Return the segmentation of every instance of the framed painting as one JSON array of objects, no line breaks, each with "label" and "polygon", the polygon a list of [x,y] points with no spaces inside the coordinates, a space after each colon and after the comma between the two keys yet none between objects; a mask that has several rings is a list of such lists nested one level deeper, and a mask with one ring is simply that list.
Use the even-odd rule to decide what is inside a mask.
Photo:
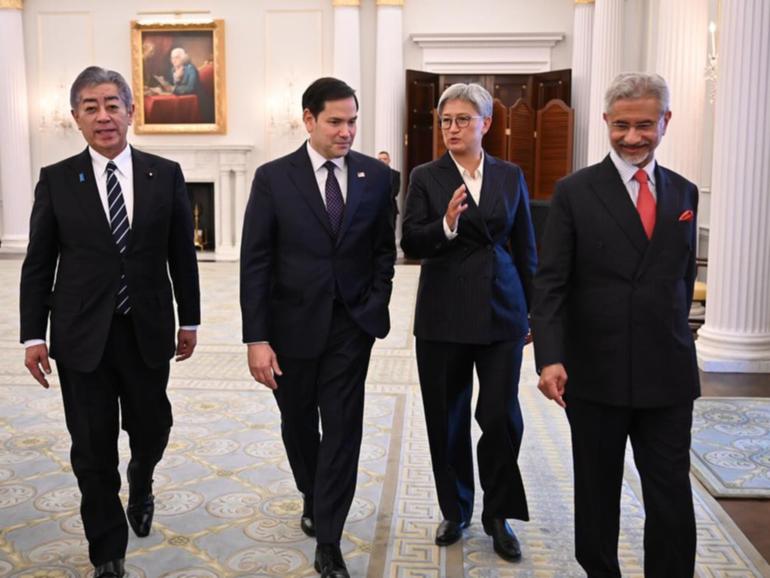
[{"label": "framed painting", "polygon": [[148,24],[131,21],[133,90],[136,103],[134,126],[136,134],[198,133],[221,134],[226,133],[225,50],[223,20],[214,20],[208,23],[156,23]]}]

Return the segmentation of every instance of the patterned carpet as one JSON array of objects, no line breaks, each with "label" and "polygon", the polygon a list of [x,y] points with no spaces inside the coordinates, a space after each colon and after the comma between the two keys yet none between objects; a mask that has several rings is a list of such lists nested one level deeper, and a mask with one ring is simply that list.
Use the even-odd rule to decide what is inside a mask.
[{"label": "patterned carpet", "polygon": [[[314,544],[300,532],[298,520],[301,506],[280,441],[279,418],[271,393],[251,381],[245,365],[245,349],[240,343],[236,264],[201,263],[205,315],[195,356],[187,362],[173,365],[170,392],[176,418],[170,445],[156,475],[157,512],[151,535],[143,540],[131,537],[127,560],[128,576],[189,578],[317,576],[311,565]],[[399,265],[392,307],[393,329],[388,338],[375,344],[367,387],[365,435],[356,497],[341,544],[353,576],[379,577],[568,577],[584,575],[573,559],[571,464],[568,428],[562,411],[538,394],[530,351],[526,352],[522,376],[521,393],[526,429],[521,461],[533,521],[513,525],[522,542],[525,558],[518,564],[506,564],[494,554],[480,524],[481,494],[472,525],[462,542],[444,550],[433,545],[434,530],[441,517],[436,503],[410,331],[418,267]],[[45,391],[27,376],[17,338],[19,260],[0,260],[0,352],[0,577],[74,577],[91,575],[78,509],[78,491],[68,463],[68,443],[58,387]],[[770,570],[711,497],[696,483],[695,498],[699,537],[697,571],[699,576],[770,577]],[[623,519],[620,549],[624,576],[642,577],[642,512],[637,478],[629,455],[623,497]],[[121,438],[122,468],[127,463],[126,437]]]},{"label": "patterned carpet", "polygon": [[715,497],[770,498],[770,398],[723,398],[703,398],[696,401],[693,426],[693,472]]}]

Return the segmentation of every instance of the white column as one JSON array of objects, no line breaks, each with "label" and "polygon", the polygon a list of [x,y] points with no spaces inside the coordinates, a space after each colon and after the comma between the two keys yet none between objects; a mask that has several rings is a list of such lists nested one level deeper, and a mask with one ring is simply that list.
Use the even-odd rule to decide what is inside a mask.
[{"label": "white column", "polygon": [[2,234],[0,251],[25,253],[28,240],[28,228],[32,202],[32,183],[26,77],[21,0],[1,0],[0,5],[0,59],[2,63],[0,87],[0,197],[2,201]]},{"label": "white column", "polygon": [[[361,71],[360,16],[360,0],[333,0],[334,14],[334,32],[333,75],[343,81],[356,90],[357,97],[360,105],[362,101]],[[363,142],[362,135],[362,120],[359,114],[357,133],[353,146],[354,150],[360,150]]]},{"label": "white column", "polygon": [[623,0],[596,0],[594,10],[590,89],[590,112],[587,160],[587,164],[597,163],[605,157],[609,150],[607,129],[602,117],[604,110],[604,95],[611,82],[621,71],[623,44]]},{"label": "white column", "polygon": [[708,0],[679,0],[672,2],[657,0],[661,5],[658,11],[665,16],[658,19],[652,29],[651,41],[655,43],[655,56],[649,71],[659,73],[668,83],[671,95],[672,122],[668,125],[667,133],[655,153],[656,159],[663,165],[681,174],[695,183],[701,177],[706,81],[704,72],[707,60]]},{"label": "white column", "polygon": [[[374,154],[385,149],[390,155],[392,168],[402,171],[402,184],[405,178],[402,169],[404,122],[405,76],[403,60],[403,31],[402,24],[404,0],[377,0],[377,22],[375,84],[375,123]],[[396,241],[400,244],[401,232],[401,218],[396,222]],[[397,201],[402,213],[403,188]]]},{"label": "white column", "polygon": [[721,9],[718,88],[716,100],[708,266],[708,289],[705,324],[700,330],[696,341],[699,366],[705,371],[770,373],[770,226],[770,115],[767,110],[770,99],[770,43],[766,37],[770,26],[770,3],[765,0],[724,0]]},{"label": "white column", "polygon": [[594,0],[575,0],[572,48],[572,106],[574,110],[573,171],[585,167],[587,163],[589,124],[590,118],[590,99],[593,33]]}]

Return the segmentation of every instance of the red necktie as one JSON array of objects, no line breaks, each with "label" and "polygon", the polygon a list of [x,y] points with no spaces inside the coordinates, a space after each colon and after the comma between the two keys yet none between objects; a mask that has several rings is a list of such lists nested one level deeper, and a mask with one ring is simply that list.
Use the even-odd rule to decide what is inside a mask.
[{"label": "red necktie", "polygon": [[637,200],[637,207],[642,223],[644,229],[648,238],[651,239],[654,230],[656,217],[656,202],[652,194],[648,185],[648,175],[644,170],[640,169],[635,173],[634,178],[639,184],[639,190]]}]

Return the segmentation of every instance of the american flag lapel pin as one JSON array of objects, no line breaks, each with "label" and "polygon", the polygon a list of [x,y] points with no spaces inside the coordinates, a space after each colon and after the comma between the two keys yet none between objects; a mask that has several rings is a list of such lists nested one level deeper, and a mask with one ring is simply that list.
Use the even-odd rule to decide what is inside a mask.
[{"label": "american flag lapel pin", "polygon": [[366,176],[364,171],[360,171],[357,173],[357,177],[360,178],[364,178]]}]

